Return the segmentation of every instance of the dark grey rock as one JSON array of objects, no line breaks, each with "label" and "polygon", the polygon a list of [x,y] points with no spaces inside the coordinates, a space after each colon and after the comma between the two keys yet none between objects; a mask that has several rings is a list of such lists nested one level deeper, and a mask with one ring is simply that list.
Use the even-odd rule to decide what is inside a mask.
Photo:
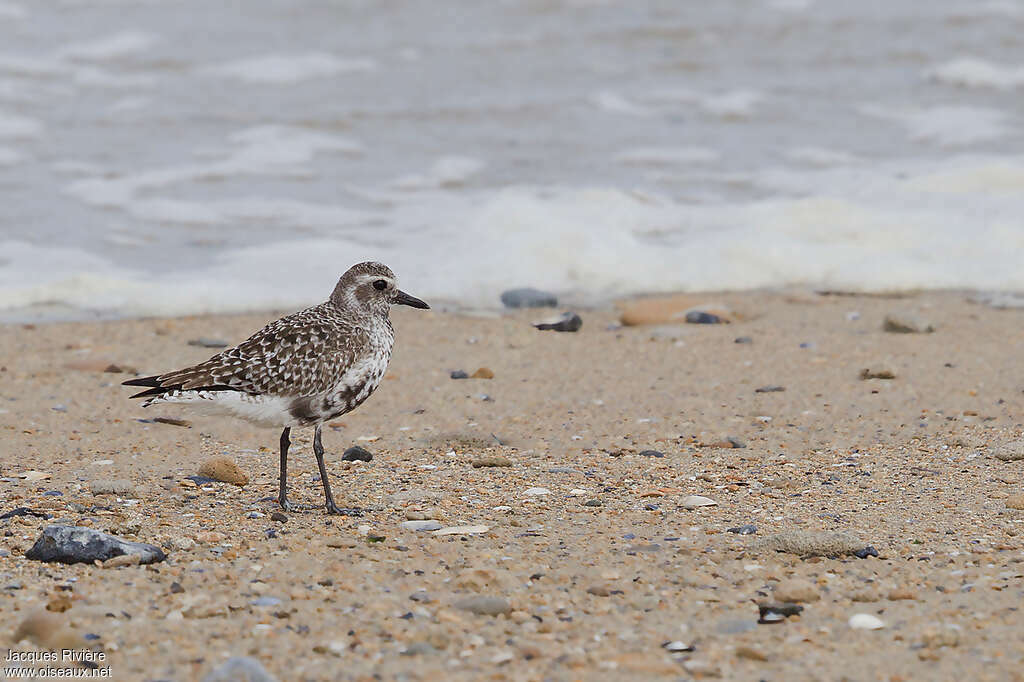
[{"label": "dark grey rock", "polygon": [[353,446],[346,450],[343,455],[343,461],[361,461],[368,462],[372,460],[372,453],[365,449],[359,446]]},{"label": "dark grey rock", "polygon": [[853,556],[856,556],[857,558],[864,559],[870,556],[873,557],[878,557],[879,555],[878,551],[872,546],[868,544],[865,548],[852,552]]},{"label": "dark grey rock", "polygon": [[0,520],[7,519],[18,516],[31,516],[39,518],[47,519],[51,518],[51,515],[25,507],[17,507],[8,512],[0,515]]},{"label": "dark grey rock", "polygon": [[548,320],[533,324],[539,330],[550,330],[562,332],[576,332],[582,327],[582,319],[578,314],[571,312],[564,312],[559,318]]},{"label": "dark grey rock", "polygon": [[717,315],[697,310],[691,310],[686,313],[685,318],[685,322],[692,324],[720,324],[725,322],[725,320]]},{"label": "dark grey rock", "polygon": [[249,657],[232,657],[203,677],[201,682],[278,682],[275,678],[268,673],[259,661]]},{"label": "dark grey rock", "polygon": [[167,557],[160,548],[153,545],[129,541],[85,527],[52,525],[45,528],[35,543],[25,554],[25,558],[44,562],[77,563],[91,563],[97,560],[104,561],[117,556],[126,555],[139,555],[141,565],[162,561]]},{"label": "dark grey rock", "polygon": [[757,530],[757,526],[750,524],[736,527],[734,527],[727,529],[727,532],[733,533],[741,535],[747,535],[756,534]]},{"label": "dark grey rock", "polygon": [[480,595],[477,595],[460,599],[453,604],[457,609],[468,611],[477,615],[489,615],[494,616],[511,612],[511,607],[506,599],[499,597]]},{"label": "dark grey rock", "polygon": [[753,343],[752,337],[746,336],[737,337],[734,341],[734,343],[739,344],[749,344]]},{"label": "dark grey rock", "polygon": [[532,288],[520,288],[505,291],[501,294],[500,298],[503,305],[509,308],[527,308],[556,307],[558,303],[557,298],[554,294],[536,289]]},{"label": "dark grey rock", "polygon": [[784,386],[776,385],[765,386],[756,388],[754,393],[762,393],[783,392],[786,390]]},{"label": "dark grey rock", "polygon": [[783,621],[790,616],[797,615],[803,611],[803,607],[799,605],[791,603],[775,603],[771,604],[759,604],[759,619],[758,624],[775,624]]},{"label": "dark grey rock", "polygon": [[277,522],[281,523],[285,523],[288,521],[288,517],[283,513],[279,511],[276,511],[271,514],[271,520]]},{"label": "dark grey rock", "polygon": [[591,499],[583,502],[583,506],[594,507],[598,507],[603,506],[603,502],[599,499]]},{"label": "dark grey rock", "polygon": [[660,458],[664,458],[665,454],[659,451],[653,450],[645,450],[638,452],[639,456],[648,457]]},{"label": "dark grey rock", "polygon": [[188,341],[188,345],[209,348],[224,348],[228,346],[228,342],[217,339],[206,337],[199,337]]},{"label": "dark grey rock", "polygon": [[548,473],[565,474],[578,474],[583,473],[578,470],[570,467],[554,467],[547,470]]},{"label": "dark grey rock", "polygon": [[468,373],[462,370],[455,370],[450,373],[450,378],[455,380],[462,379],[468,379],[469,377]]}]

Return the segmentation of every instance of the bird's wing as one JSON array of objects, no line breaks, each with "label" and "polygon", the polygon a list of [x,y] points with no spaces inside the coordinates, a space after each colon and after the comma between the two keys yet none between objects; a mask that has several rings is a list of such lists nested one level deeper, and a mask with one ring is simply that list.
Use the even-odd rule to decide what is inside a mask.
[{"label": "bird's wing", "polygon": [[151,390],[132,397],[152,396],[171,390],[232,390],[253,394],[265,394],[287,396],[307,396],[325,392],[337,384],[345,370],[362,354],[369,341],[367,333],[358,327],[331,316],[320,305],[283,318],[268,325],[237,346],[226,350],[197,365],[176,371],[125,383],[130,385],[153,386]]}]

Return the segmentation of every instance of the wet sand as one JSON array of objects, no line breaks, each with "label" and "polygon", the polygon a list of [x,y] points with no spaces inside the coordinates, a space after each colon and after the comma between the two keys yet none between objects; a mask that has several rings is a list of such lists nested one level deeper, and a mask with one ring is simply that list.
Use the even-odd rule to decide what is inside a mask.
[{"label": "wet sand", "polygon": [[[363,508],[362,518],[325,516],[309,430],[293,431],[289,471],[292,501],[308,508],[274,521],[279,432],[169,406],[140,409],[119,382],[134,375],[105,368],[154,373],[203,360],[216,351],[186,343],[200,336],[237,343],[277,314],[0,327],[0,514],[21,506],[53,516],[0,519],[0,638],[19,652],[57,641],[45,627],[32,640],[10,641],[27,616],[49,605],[63,635],[105,651],[115,680],[200,679],[231,656],[251,656],[279,679],[613,680],[706,677],[779,680],[1023,679],[1021,511],[1016,509],[1024,461],[1002,461],[991,454],[1022,437],[1024,310],[994,310],[958,292],[887,298],[798,293],[705,294],[735,312],[732,324],[621,327],[615,310],[579,311],[585,323],[578,333],[540,332],[528,324],[544,314],[528,311],[485,317],[448,312],[395,310],[396,346],[390,372],[368,403],[325,428],[328,467],[338,505]],[[148,566],[45,565],[22,557],[45,525],[56,522],[80,524],[165,548],[168,560]],[[761,544],[773,534],[793,531],[843,531],[879,556],[802,557]],[[250,479],[245,487],[186,479],[214,457],[230,457]],[[886,314],[909,310],[934,322],[934,334],[896,334],[881,330]],[[803,604],[803,612],[775,624],[757,624],[758,605],[781,597]],[[487,529],[440,534],[401,526],[416,519]],[[92,495],[92,482],[128,478],[132,493]],[[374,453],[372,462],[342,462],[342,451],[357,443]],[[850,628],[854,614],[872,614],[885,625],[876,631]],[[451,380],[450,371],[491,368],[494,379]],[[686,498],[695,494],[718,504],[687,509]],[[157,417],[186,418],[188,426],[146,421]],[[754,535],[727,531],[743,525],[757,526]],[[895,379],[861,379],[864,369]]]}]

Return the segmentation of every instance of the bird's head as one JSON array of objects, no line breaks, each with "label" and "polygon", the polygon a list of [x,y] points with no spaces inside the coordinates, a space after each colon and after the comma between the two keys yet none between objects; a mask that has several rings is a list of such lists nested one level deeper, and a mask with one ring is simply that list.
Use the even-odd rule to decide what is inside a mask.
[{"label": "bird's head", "polygon": [[396,276],[387,266],[376,262],[364,262],[353,266],[340,278],[330,298],[331,302],[343,309],[366,313],[387,314],[391,305],[406,305],[417,308],[429,309],[429,304],[398,289]]}]

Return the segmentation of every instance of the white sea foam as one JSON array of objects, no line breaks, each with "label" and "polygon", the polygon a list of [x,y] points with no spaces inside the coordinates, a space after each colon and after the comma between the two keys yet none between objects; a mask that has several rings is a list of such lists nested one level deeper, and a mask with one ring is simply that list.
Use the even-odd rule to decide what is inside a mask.
[{"label": "white sea foam", "polygon": [[914,140],[935,143],[944,147],[962,146],[1002,138],[1011,132],[1007,115],[1003,112],[987,108],[963,106],[943,106],[924,109],[891,109],[873,106],[861,107],[863,113],[879,118],[894,121],[904,126]]},{"label": "white sea foam", "polygon": [[391,185],[394,189],[409,190],[421,190],[441,187],[452,188],[462,186],[486,166],[481,160],[469,157],[455,156],[449,156],[439,159],[424,173],[405,175],[395,180]]},{"label": "white sea foam", "polygon": [[848,165],[862,161],[858,157],[845,151],[803,146],[785,151],[786,158],[808,165],[822,168],[833,166]]},{"label": "white sea foam", "polygon": [[693,106],[707,114],[721,118],[738,120],[749,118],[755,113],[757,105],[764,99],[764,95],[758,91],[747,89],[737,89],[714,93],[703,93],[687,89],[662,89],[649,94],[645,100],[663,109],[674,109],[681,105]]},{"label": "white sea foam", "polygon": [[253,83],[278,84],[291,84],[311,79],[328,77],[343,73],[371,71],[376,69],[376,62],[367,58],[342,58],[328,53],[307,53],[290,55],[278,54],[262,55],[230,62],[209,68],[209,73]]},{"label": "white sea foam", "polygon": [[634,116],[650,116],[653,112],[648,108],[635,103],[631,101],[619,94],[609,91],[601,91],[593,95],[591,99],[593,103],[603,110],[611,113],[624,114]]},{"label": "white sea foam", "polygon": [[1024,86],[1024,66],[1005,66],[974,57],[963,57],[947,62],[932,69],[928,74],[934,79],[948,84],[965,87],[988,88],[1000,90],[1010,90]]},{"label": "white sea foam", "polygon": [[721,156],[717,151],[701,147],[677,147],[673,148],[659,147],[644,147],[622,151],[614,157],[617,162],[629,165],[646,166],[667,166],[701,164],[710,163],[718,160]]},{"label": "white sea foam", "polygon": [[[92,255],[10,243],[0,246],[9,263],[0,273],[0,307],[9,308],[57,301],[74,306],[132,314],[168,314],[299,307],[324,297],[340,272],[355,261],[376,257],[392,265],[410,291],[425,298],[494,306],[502,289],[527,284],[592,301],[641,292],[732,289],[800,285],[867,291],[921,288],[969,288],[1024,291],[1024,275],[1017,258],[1024,246],[1024,158],[962,157],[942,163],[918,161],[801,171],[774,169],[755,174],[761,186],[775,190],[775,198],[696,205],[610,188],[512,187],[468,193],[440,190],[411,193],[393,207],[371,215],[336,207],[263,199],[245,199],[197,204],[220,219],[306,223],[312,231],[281,242],[223,252],[212,266],[163,274],[137,271]],[[389,229],[360,229],[371,220]]]}]

